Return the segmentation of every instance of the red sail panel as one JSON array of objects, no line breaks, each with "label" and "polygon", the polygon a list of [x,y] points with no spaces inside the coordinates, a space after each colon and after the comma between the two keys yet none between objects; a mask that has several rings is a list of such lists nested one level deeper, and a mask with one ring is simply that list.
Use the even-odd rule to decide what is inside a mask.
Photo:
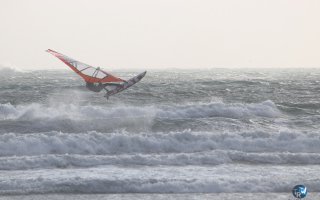
[{"label": "red sail panel", "polygon": [[59,59],[67,65],[74,71],[82,77],[86,82],[95,83],[120,82],[125,82],[125,81],[108,73],[104,71],[99,68],[96,68],[81,62],[73,59],[55,51],[49,49],[46,51],[53,55]]}]

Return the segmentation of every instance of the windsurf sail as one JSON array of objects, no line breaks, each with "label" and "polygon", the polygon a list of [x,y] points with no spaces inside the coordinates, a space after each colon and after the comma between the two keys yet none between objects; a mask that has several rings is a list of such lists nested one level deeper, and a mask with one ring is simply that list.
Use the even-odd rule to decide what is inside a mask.
[{"label": "windsurf sail", "polygon": [[86,82],[91,83],[117,83],[126,82],[126,81],[112,75],[102,70],[98,67],[93,67],[89,65],[73,59],[69,57],[57,52],[50,49],[48,49],[47,52],[53,55],[59,59],[72,69],[75,72],[85,80]]},{"label": "windsurf sail", "polygon": [[84,79],[86,82],[86,87],[90,90],[95,92],[99,92],[104,89],[106,92],[105,97],[109,98],[109,97],[122,91],[130,87],[138,82],[145,76],[146,72],[147,71],[143,72],[127,81],[112,75],[102,70],[98,67],[94,67],[73,59],[69,57],[50,49],[46,51],[58,58]]}]

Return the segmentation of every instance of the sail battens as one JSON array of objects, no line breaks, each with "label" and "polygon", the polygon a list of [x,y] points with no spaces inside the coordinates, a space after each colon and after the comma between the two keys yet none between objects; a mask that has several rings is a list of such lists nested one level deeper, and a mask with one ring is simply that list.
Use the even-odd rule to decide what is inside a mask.
[{"label": "sail battens", "polygon": [[53,55],[59,59],[72,69],[74,71],[82,77],[86,82],[93,83],[99,83],[118,82],[123,82],[125,81],[121,79],[112,75],[111,74],[104,71],[99,68],[94,67],[73,59],[69,57],[55,51],[49,49],[46,51]]}]

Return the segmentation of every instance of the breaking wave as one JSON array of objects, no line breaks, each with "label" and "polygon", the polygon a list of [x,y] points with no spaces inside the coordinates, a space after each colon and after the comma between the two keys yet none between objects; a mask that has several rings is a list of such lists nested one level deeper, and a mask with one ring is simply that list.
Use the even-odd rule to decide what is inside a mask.
[{"label": "breaking wave", "polygon": [[265,74],[226,71],[219,75],[216,71],[197,73],[187,72],[163,73],[151,73],[136,87],[113,97],[108,102],[99,94],[83,91],[79,86],[83,85],[81,79],[71,72],[43,71],[20,72],[13,69],[0,69],[2,77],[0,111],[0,194],[67,193],[144,193],[157,192],[161,193],[220,192],[286,192],[291,191],[293,184],[300,183],[307,185],[311,192],[319,190],[320,141],[319,132],[319,104],[318,99],[319,72],[310,78],[308,73],[293,75],[286,72],[280,76],[274,77],[278,72]]},{"label": "breaking wave", "polygon": [[67,154],[61,155],[51,154],[47,155],[27,156],[0,157],[0,170],[20,170],[58,168],[89,168],[99,166],[111,165],[126,166],[184,166],[189,165],[206,166],[236,163],[259,164],[288,164],[309,165],[320,164],[320,155],[317,153],[284,153],[280,152],[266,153],[250,153],[237,151],[217,150],[212,150],[212,151],[193,153],[156,154],[129,154],[112,156],[114,155],[85,155]]},{"label": "breaking wave", "polygon": [[42,105],[37,103],[26,105],[20,105],[16,106],[9,104],[0,104],[0,119],[3,120],[29,120],[28,121],[40,119],[67,119],[76,120],[109,119],[146,117],[147,118],[153,117],[162,118],[197,118],[216,117],[237,118],[254,116],[269,117],[276,117],[281,114],[272,101],[264,101],[266,102],[251,104],[228,104],[220,102],[205,103],[201,103],[179,106],[162,106],[157,107],[151,106],[142,107],[130,106],[124,106],[108,107],[88,105],[84,106],[69,104],[60,104],[53,106]]},{"label": "breaking wave", "polygon": [[10,132],[21,133],[45,132],[50,131],[77,132],[89,131],[112,132],[121,129],[129,130],[134,132],[138,132],[151,130],[152,126],[158,126],[157,131],[165,130],[166,126],[162,124],[157,123],[170,120],[173,122],[176,120],[220,118],[239,119],[247,119],[259,117],[274,118],[281,116],[280,112],[272,101],[264,101],[266,102],[251,104],[229,104],[220,102],[202,103],[195,103],[186,105],[164,106],[127,106],[119,105],[114,107],[70,104],[45,105],[36,103],[25,105],[0,104],[0,133],[6,133]]},{"label": "breaking wave", "polygon": [[19,69],[11,66],[6,66],[0,65],[0,77],[7,77],[12,75],[16,73],[17,72],[21,72],[23,71]]},{"label": "breaking wave", "polygon": [[248,152],[276,152],[278,151],[307,153],[320,152],[320,148],[319,144],[320,140],[319,136],[292,132],[268,133],[261,134],[260,132],[245,133],[226,133],[222,134],[216,133],[194,132],[184,131],[186,132],[162,133],[140,133],[136,134],[130,133],[99,133],[95,132],[85,133],[65,133],[57,132],[30,134],[17,134],[13,133],[0,135],[0,156],[55,154],[76,154],[87,155],[92,154],[96,155],[109,154],[113,155],[117,154],[136,153],[186,153],[215,150],[220,149],[236,150]]},{"label": "breaking wave", "polygon": [[319,148],[320,139],[315,135],[307,135],[299,133],[282,132],[278,133],[265,133],[262,138],[260,132],[252,133],[223,134],[187,132],[169,133],[141,133],[137,134],[127,133],[102,133],[92,132],[90,133],[76,134],[56,132],[32,134],[4,134],[0,136],[0,169],[10,170],[35,168],[68,167],[90,167],[98,165],[186,165],[215,165],[236,162],[284,164],[320,164]]},{"label": "breaking wave", "polygon": [[[131,174],[127,174],[130,178],[124,179],[119,177],[129,169],[124,168],[91,168],[89,179],[87,169],[70,169],[44,174],[42,170],[34,171],[25,171],[22,177],[19,173],[9,179],[0,182],[0,194],[60,193],[189,193],[238,192],[260,192],[264,193],[277,192],[286,192],[291,191],[292,185],[297,181],[296,176],[303,176],[305,172],[303,167],[292,167],[289,171],[280,167],[267,167],[251,168],[247,169],[240,166],[231,168],[208,169],[208,168],[190,166],[177,169],[162,167],[156,167],[156,169],[167,175],[161,175],[161,173],[151,173],[150,168],[138,169],[131,169]],[[303,182],[310,188],[314,188],[312,192],[319,191],[319,183],[316,177]],[[241,177],[249,171],[253,175],[250,177]],[[226,175],[219,176],[219,170],[225,171]],[[174,173],[178,176],[172,179],[169,173]],[[32,178],[24,179],[23,176],[30,176],[32,173]],[[195,173],[194,176],[187,175],[188,172]],[[316,172],[316,167],[312,167],[311,170]],[[206,174],[211,172],[212,176]],[[277,179],[272,179],[275,175]],[[295,176],[291,176],[293,172]]]}]

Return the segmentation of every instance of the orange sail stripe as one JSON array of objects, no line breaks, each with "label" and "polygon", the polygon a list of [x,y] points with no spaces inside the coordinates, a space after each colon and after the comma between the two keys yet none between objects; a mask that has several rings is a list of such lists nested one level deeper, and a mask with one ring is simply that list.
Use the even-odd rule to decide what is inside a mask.
[{"label": "orange sail stripe", "polygon": [[125,81],[108,73],[104,71],[81,62],[75,60],[57,52],[49,49],[46,51],[53,55],[59,59],[72,69],[75,72],[81,76],[86,82],[93,83],[98,83],[117,82],[125,82]]}]

